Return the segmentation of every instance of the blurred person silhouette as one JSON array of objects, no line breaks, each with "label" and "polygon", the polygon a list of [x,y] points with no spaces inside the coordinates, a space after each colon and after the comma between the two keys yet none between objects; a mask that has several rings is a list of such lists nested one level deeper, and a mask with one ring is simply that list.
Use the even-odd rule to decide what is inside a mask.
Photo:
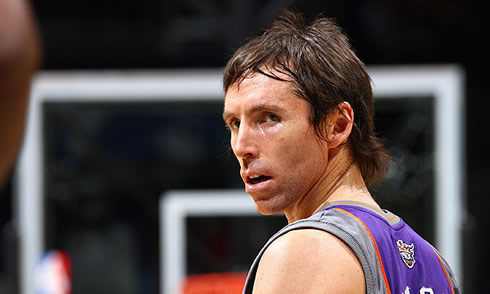
[{"label": "blurred person silhouette", "polygon": [[9,174],[18,154],[23,136],[27,113],[28,99],[31,79],[40,64],[41,54],[39,33],[28,1],[22,0],[0,0],[0,188]]},{"label": "blurred person silhouette", "polygon": [[225,67],[223,81],[225,96],[223,117],[231,135],[231,147],[240,164],[240,173],[247,192],[254,200],[257,210],[263,214],[284,213],[289,224],[271,238],[257,256],[250,269],[243,293],[369,293],[460,293],[453,273],[441,254],[396,215],[380,207],[367,188],[384,177],[391,158],[379,138],[375,135],[373,126],[374,104],[370,78],[364,66],[352,49],[346,36],[333,20],[322,16],[308,23],[301,14],[286,11],[263,34],[252,39],[236,51]]}]

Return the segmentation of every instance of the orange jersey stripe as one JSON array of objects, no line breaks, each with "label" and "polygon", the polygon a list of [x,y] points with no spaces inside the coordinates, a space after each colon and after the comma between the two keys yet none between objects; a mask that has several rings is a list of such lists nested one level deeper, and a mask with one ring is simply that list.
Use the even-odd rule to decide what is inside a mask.
[{"label": "orange jersey stripe", "polygon": [[359,218],[352,214],[340,208],[334,208],[336,207],[332,208],[335,209],[349,215],[358,221],[365,229],[368,233],[375,247],[377,256],[378,258],[381,269],[383,275],[384,281],[387,291],[388,294],[391,294],[391,292],[386,275],[384,267],[382,261],[377,244],[373,236],[370,231],[367,227]]},{"label": "orange jersey stripe", "polygon": [[337,205],[348,204],[352,205],[356,205],[360,206],[377,211],[380,215],[382,215],[385,219],[389,220],[393,220],[396,218],[396,214],[391,217],[387,217],[385,216],[383,211],[375,207],[365,204],[358,202],[340,201],[334,203]]},{"label": "orange jersey stripe", "polygon": [[453,289],[453,287],[449,277],[445,268],[438,254],[434,251],[434,253],[436,256],[443,270],[450,287],[451,293],[452,294],[454,294]]}]

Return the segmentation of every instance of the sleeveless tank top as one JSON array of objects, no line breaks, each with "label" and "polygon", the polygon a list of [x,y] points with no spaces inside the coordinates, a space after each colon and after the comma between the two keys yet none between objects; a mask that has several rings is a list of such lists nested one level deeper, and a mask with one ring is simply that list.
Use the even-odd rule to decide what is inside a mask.
[{"label": "sleeveless tank top", "polygon": [[268,246],[276,239],[290,231],[300,229],[316,229],[325,231],[337,237],[347,244],[357,256],[364,271],[367,294],[415,294],[459,294],[460,290],[454,275],[448,264],[438,251],[420,236],[399,217],[385,210],[381,210],[366,203],[351,201],[339,201],[329,203],[320,211],[309,218],[297,221],[286,226],[269,239],[256,258],[251,267],[244,287],[243,294],[251,294],[258,266],[261,258]]}]

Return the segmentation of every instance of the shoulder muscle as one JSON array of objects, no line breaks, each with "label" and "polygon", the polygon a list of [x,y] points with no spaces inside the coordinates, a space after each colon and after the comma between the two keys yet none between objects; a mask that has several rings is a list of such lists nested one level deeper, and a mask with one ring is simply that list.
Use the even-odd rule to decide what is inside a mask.
[{"label": "shoulder muscle", "polygon": [[305,293],[309,294],[318,293],[365,293],[365,283],[363,271],[359,261],[351,249],[338,238],[326,232],[313,229],[303,229],[289,232],[273,242],[265,252],[259,264],[254,286],[254,294],[277,293]]}]

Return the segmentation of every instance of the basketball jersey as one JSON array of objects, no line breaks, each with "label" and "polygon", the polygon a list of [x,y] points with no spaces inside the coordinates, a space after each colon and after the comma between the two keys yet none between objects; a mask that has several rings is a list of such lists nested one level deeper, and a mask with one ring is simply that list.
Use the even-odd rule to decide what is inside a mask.
[{"label": "basketball jersey", "polygon": [[337,237],[347,244],[357,256],[364,271],[367,294],[415,294],[459,294],[460,291],[453,273],[441,254],[411,228],[399,217],[385,210],[381,210],[366,203],[350,201],[329,202],[321,211],[306,219],[300,220],[288,225],[275,234],[262,249],[252,265],[242,294],[251,294],[258,266],[261,258],[268,246],[276,239],[290,231],[300,229],[317,229],[325,231]]}]

